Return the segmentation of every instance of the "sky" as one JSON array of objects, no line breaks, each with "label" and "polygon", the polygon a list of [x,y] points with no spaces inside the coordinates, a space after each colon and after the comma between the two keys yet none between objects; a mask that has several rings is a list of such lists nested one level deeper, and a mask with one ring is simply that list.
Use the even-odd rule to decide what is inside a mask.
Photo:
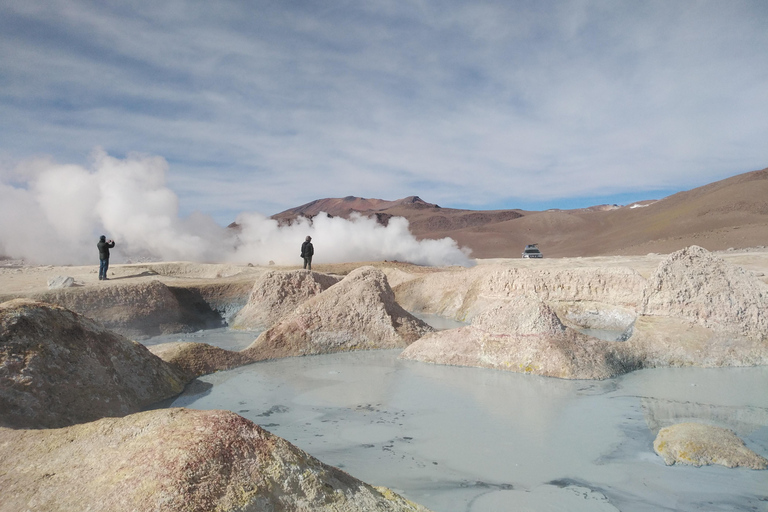
[{"label": "sky", "polygon": [[[44,216],[29,232],[49,232],[62,239],[60,216],[78,217],[72,232],[115,231],[115,222],[92,205],[107,202],[108,175],[119,167],[133,185],[112,192],[125,207],[119,213],[140,225],[133,201],[154,197],[166,225],[225,226],[242,215],[268,216],[319,198],[355,196],[393,200],[413,195],[444,207],[479,209],[561,209],[653,199],[768,166],[768,2],[761,0],[660,0],[487,1],[379,0],[375,2],[224,0],[215,1],[3,0],[0,4],[0,199],[27,218]],[[10,230],[27,231],[27,226],[0,225],[0,248],[9,253]]]}]

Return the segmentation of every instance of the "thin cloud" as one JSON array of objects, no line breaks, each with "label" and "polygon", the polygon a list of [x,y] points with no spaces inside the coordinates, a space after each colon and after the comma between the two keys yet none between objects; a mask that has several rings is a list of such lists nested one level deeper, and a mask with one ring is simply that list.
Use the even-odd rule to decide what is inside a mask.
[{"label": "thin cloud", "polygon": [[0,8],[0,118],[0,158],[16,163],[47,154],[57,161],[82,164],[95,146],[120,157],[136,151],[166,158],[168,181],[178,195],[182,214],[201,209],[226,224],[241,211],[272,213],[318,198],[351,195],[392,199],[415,194],[443,206],[517,206],[520,202],[565,200],[640,191],[679,190],[768,165],[764,141],[768,139],[768,65],[762,48],[768,47],[768,6],[762,1],[534,2],[325,2],[318,6],[276,2],[139,2],[110,5],[85,0],[7,1]]}]

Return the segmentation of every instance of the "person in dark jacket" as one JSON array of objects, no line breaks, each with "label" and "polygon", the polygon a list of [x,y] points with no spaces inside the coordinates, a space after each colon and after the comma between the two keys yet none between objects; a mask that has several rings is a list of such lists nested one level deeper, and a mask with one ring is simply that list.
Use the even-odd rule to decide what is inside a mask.
[{"label": "person in dark jacket", "polygon": [[311,264],[314,251],[310,236],[307,236],[301,247],[301,256],[304,261],[304,269],[311,270]]},{"label": "person in dark jacket", "polygon": [[106,236],[102,235],[97,245],[100,261],[99,280],[107,280],[107,272],[109,264],[110,252],[110,248],[115,247],[115,242],[112,240],[106,240]]}]

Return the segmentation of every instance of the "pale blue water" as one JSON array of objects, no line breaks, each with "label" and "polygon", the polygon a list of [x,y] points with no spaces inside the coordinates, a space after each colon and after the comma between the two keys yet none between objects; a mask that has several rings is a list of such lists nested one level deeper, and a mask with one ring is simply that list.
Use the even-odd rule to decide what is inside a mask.
[{"label": "pale blue water", "polygon": [[219,329],[203,330],[190,333],[179,333],[159,336],[150,338],[140,341],[143,345],[150,346],[164,343],[175,342],[200,342],[205,343],[232,351],[239,351],[248,347],[259,335],[264,330],[238,330],[227,328],[217,328]]},{"label": "pale blue water", "polygon": [[[688,368],[644,370],[606,381],[569,381],[490,370],[442,366],[399,360],[399,351],[390,350],[292,358],[259,363],[197,379],[172,405],[201,409],[227,409],[243,415],[327,463],[336,466],[373,485],[384,485],[435,511],[664,511],[768,511],[768,471],[703,467],[666,466],[651,448],[658,428],[682,421],[699,421],[732,428],[754,451],[768,457],[768,367],[711,369]],[[194,341],[206,341],[204,334]]]}]

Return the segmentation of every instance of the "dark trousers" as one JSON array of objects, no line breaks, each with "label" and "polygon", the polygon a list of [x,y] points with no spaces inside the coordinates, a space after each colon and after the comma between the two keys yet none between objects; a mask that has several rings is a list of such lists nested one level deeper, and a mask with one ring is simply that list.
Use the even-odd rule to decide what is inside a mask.
[{"label": "dark trousers", "polygon": [[107,279],[107,272],[109,264],[109,260],[108,258],[106,259],[100,259],[99,278],[99,280]]},{"label": "dark trousers", "polygon": [[304,269],[308,269],[311,270],[311,266],[312,256],[305,256],[303,257],[304,261]]}]

